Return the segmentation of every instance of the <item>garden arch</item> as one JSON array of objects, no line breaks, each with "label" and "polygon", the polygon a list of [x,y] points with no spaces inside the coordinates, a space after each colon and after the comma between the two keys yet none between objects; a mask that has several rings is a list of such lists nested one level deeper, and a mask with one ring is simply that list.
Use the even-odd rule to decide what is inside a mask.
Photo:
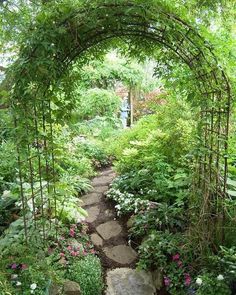
[{"label": "garden arch", "polygon": [[[22,172],[23,168],[28,171],[28,181],[31,185],[31,197],[35,208],[34,200],[38,194],[41,198],[40,206],[42,219],[46,219],[47,213],[44,209],[45,200],[43,191],[45,185],[49,194],[54,195],[54,203],[49,205],[56,213],[57,199],[57,177],[55,171],[55,161],[53,137],[53,118],[51,110],[51,105],[53,101],[53,88],[71,63],[86,51],[94,46],[118,37],[132,38],[133,42],[137,45],[144,39],[150,44],[160,44],[169,49],[192,70],[199,94],[194,104],[199,107],[199,133],[200,151],[196,161],[197,167],[197,177],[193,184],[203,199],[201,211],[208,212],[205,217],[210,219],[211,202],[215,205],[218,198],[226,197],[227,155],[231,93],[229,84],[226,76],[218,64],[210,46],[198,33],[195,28],[173,13],[170,8],[156,1],[148,1],[142,0],[134,1],[120,0],[122,1],[109,0],[91,1],[63,1],[55,6],[50,4],[45,6],[45,11],[38,15],[28,34],[26,41],[22,46],[19,58],[12,67],[15,82],[12,95],[11,107],[14,118],[16,132],[19,170],[19,183],[24,213],[25,235],[27,239],[27,213],[26,207],[27,197],[24,191]],[[47,222],[43,222],[43,231],[45,236]],[[34,186],[36,180],[40,184],[37,191]],[[223,216],[223,208],[220,215]]]}]

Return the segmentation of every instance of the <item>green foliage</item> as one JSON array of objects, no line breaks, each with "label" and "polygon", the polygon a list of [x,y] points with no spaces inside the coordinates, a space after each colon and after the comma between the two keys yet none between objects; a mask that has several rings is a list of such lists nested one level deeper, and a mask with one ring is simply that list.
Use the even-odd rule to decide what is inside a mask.
[{"label": "green foliage", "polygon": [[128,88],[136,86],[136,87],[140,87],[143,89],[148,89],[152,88],[156,85],[157,81],[154,77],[147,75],[147,71],[145,68],[148,64],[142,64],[138,63],[136,58],[129,58],[122,54],[123,49],[119,50],[115,50],[109,51],[106,55],[102,56],[99,60],[92,60],[86,65],[81,69],[76,63],[73,67],[73,75],[80,78],[80,83],[76,83],[76,91],[82,88],[88,89],[93,88],[108,89],[113,89],[117,81],[121,82]]},{"label": "green foliage", "polygon": [[92,255],[89,255],[85,257],[85,258],[75,262],[71,265],[68,271],[68,275],[67,276],[70,280],[78,282],[81,288],[82,294],[83,295],[101,295],[102,293],[103,286],[102,275],[102,271],[100,261],[97,257]]},{"label": "green foliage", "polygon": [[180,245],[184,243],[184,239],[183,235],[179,234],[174,234],[167,231],[163,232],[159,231],[153,231],[148,235],[139,248],[139,258],[138,267],[145,269],[156,268],[160,267],[161,269],[165,269],[168,263],[168,257],[174,255],[180,251]]},{"label": "green foliage", "polygon": [[82,154],[89,158],[91,161],[92,159],[92,163],[95,167],[100,168],[106,166],[110,163],[108,154],[106,153],[102,147],[103,146],[99,146],[99,142],[93,141],[94,142],[86,140],[85,140],[78,146],[77,151]]},{"label": "green foliage", "polygon": [[34,249],[35,245],[30,247],[26,247],[18,244],[11,246],[11,251],[7,253],[9,254],[1,258],[0,266],[1,270],[1,275],[0,294],[8,294],[8,293],[3,293],[8,291],[13,293],[9,293],[10,294],[32,294],[31,289],[32,291],[31,285],[36,283],[36,288],[33,293],[39,295],[44,295],[52,278],[57,278],[58,276],[52,267],[48,263],[45,255],[42,251],[37,253],[35,251],[37,248]]},{"label": "green foliage", "polygon": [[0,198],[0,234],[2,233],[6,226],[14,220],[14,213],[18,212],[18,210],[15,205],[15,204],[18,199],[18,194],[12,194],[11,191],[9,191],[5,190]]},{"label": "green foliage", "polygon": [[134,212],[136,213],[141,210],[147,209],[149,206],[149,202],[130,193],[126,192],[120,192],[119,189],[112,188],[106,193],[107,197],[115,201],[117,204],[115,207],[118,213],[118,215],[130,213]]},{"label": "green foliage", "polygon": [[59,286],[61,295],[63,282],[66,279],[76,280],[80,283],[83,294],[100,294],[103,286],[101,268],[100,262],[98,258],[94,256],[95,252],[87,234],[88,227],[85,223],[74,224],[69,227],[64,227],[61,223],[57,224],[58,239],[53,238],[55,229],[54,223],[51,228],[47,233],[47,240],[43,241],[41,234],[42,229],[38,222],[36,230],[33,226],[30,233],[31,238],[27,246],[18,240],[11,241],[11,246],[5,246],[0,255],[0,294],[6,295],[8,290],[12,294],[32,294],[42,295],[49,294],[50,286],[55,283]]},{"label": "green foliage", "polygon": [[122,161],[124,161],[124,166],[128,168],[132,159],[135,159],[134,163],[141,165],[139,158],[142,158],[145,162],[156,163],[158,157],[165,157],[166,163],[182,166],[181,165],[186,165],[186,154],[189,153],[192,147],[193,139],[193,129],[195,125],[188,105],[182,101],[178,101],[178,98],[173,97],[173,98],[167,101],[165,105],[159,106],[157,109],[157,113],[153,115],[147,116],[140,120],[132,129],[127,131],[119,137],[119,145],[114,143],[111,147],[114,151],[116,155],[121,161],[118,166],[118,170],[122,172]]},{"label": "green foliage", "polygon": [[71,124],[70,127],[74,134],[79,136],[80,135],[85,135],[90,139],[94,139],[94,138],[101,141],[102,142],[107,141],[109,142],[113,134],[117,132],[121,125],[121,123],[119,119],[115,117],[96,117],[88,121],[79,122],[74,124]]},{"label": "green foliage", "polygon": [[206,294],[213,295],[217,294],[218,295],[231,295],[232,293],[229,287],[225,281],[224,280],[217,280],[217,278],[212,276],[213,275],[209,274],[206,273],[199,278],[201,278],[203,283],[202,284],[197,290],[196,293],[198,295],[202,295]]},{"label": "green foliage", "polygon": [[161,230],[178,231],[182,232],[186,226],[184,223],[185,221],[183,209],[180,205],[175,204],[169,205],[166,203],[158,203],[155,207],[145,211],[143,210],[135,215],[134,223],[130,230],[131,236],[138,237],[144,237],[154,230]]},{"label": "green foliage", "polygon": [[9,140],[10,141],[5,141],[0,144],[0,157],[1,161],[0,178],[0,191],[1,193],[4,189],[8,189],[15,180],[17,171],[16,169],[17,163],[17,159],[15,147],[13,142]]},{"label": "green foliage", "polygon": [[179,106],[181,103],[170,102],[165,105],[160,107],[157,114],[147,116],[142,119],[131,129],[116,137],[117,139],[110,148],[114,150],[117,158],[116,168],[122,175],[113,182],[112,188],[107,195],[117,201],[119,212],[131,212],[134,205],[134,200],[145,200],[157,202],[162,202],[171,205],[177,202],[181,207],[187,199],[189,193],[188,188],[191,181],[189,176],[191,172],[190,160],[193,156],[189,156],[192,148],[193,133],[191,124],[193,124],[189,118],[189,111],[186,105],[180,110]]},{"label": "green foliage", "polygon": [[97,116],[104,116],[111,117],[117,113],[119,109],[120,105],[120,98],[110,91],[102,89],[96,88],[94,89],[90,89],[81,95],[81,96],[78,103],[76,114],[79,120],[88,120],[93,118]]}]

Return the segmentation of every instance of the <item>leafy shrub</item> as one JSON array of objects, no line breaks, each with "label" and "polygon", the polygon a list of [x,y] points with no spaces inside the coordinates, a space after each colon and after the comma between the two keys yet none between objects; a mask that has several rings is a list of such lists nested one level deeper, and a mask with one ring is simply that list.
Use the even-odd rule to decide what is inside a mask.
[{"label": "leafy shrub", "polygon": [[141,211],[135,216],[134,223],[130,231],[132,236],[137,237],[142,237],[146,235],[154,230],[162,230],[177,231],[177,230],[181,231],[184,229],[184,225],[183,208],[177,204],[169,205],[166,203],[157,203],[155,208],[151,208],[145,211]]},{"label": "leafy shrub", "polygon": [[27,247],[22,245],[18,244],[11,245],[10,250],[8,248],[8,255],[1,257],[0,266],[3,275],[0,274],[1,281],[0,286],[0,294],[8,294],[3,292],[7,290],[13,292],[9,294],[22,294],[27,295],[32,294],[32,289],[31,285],[35,283],[35,287],[33,294],[38,295],[44,295],[48,290],[49,285],[51,279],[57,277],[57,275],[52,267],[47,263],[47,259],[43,251],[37,253],[38,247],[31,242],[31,245]]},{"label": "leafy shrub", "polygon": [[114,93],[110,91],[104,89],[94,88],[95,89],[90,89],[83,93],[78,104],[77,110],[76,114],[79,120],[88,120],[93,118],[97,116],[106,116],[111,117],[115,114],[116,114],[119,109],[120,105],[120,98]]},{"label": "leafy shrub", "polygon": [[85,140],[85,141],[80,143],[77,147],[77,151],[81,154],[85,155],[86,157],[92,161],[93,165],[97,168],[108,165],[110,163],[108,155],[106,153],[102,147],[101,148],[97,142]]},{"label": "leafy shrub", "polygon": [[[156,165],[151,166],[147,168],[135,171],[135,170],[124,174],[118,177],[113,181],[112,186],[114,192],[117,190],[122,193],[126,193],[133,194],[135,198],[140,198],[146,200],[157,202],[164,202],[170,204],[179,203],[183,204],[183,202],[187,199],[188,193],[188,189],[190,181],[188,174],[184,170],[180,169],[173,171],[164,170],[169,167],[166,163],[160,162]],[[112,198],[112,194],[110,192],[109,196]],[[158,167],[155,172],[155,166],[158,166]]]},{"label": "leafy shrub", "polygon": [[11,191],[9,191],[5,190],[0,198],[0,236],[2,232],[8,224],[14,220],[14,215],[18,210],[15,205],[15,204],[18,199],[18,194],[12,194]]},{"label": "leafy shrub", "polygon": [[[154,156],[156,153],[156,161],[160,155],[160,157],[165,159],[168,164],[178,167],[184,167],[188,166],[188,159],[186,156],[192,157],[190,153],[193,147],[194,130],[195,124],[189,106],[183,100],[175,101],[174,98],[170,99],[165,105],[159,105],[156,113],[151,115],[147,115],[137,122],[132,129],[127,130],[123,133],[117,135],[117,140],[113,142],[110,148],[114,151],[119,161],[122,161],[123,157],[127,155],[126,149],[131,149],[130,153],[131,153],[134,160],[138,161],[139,159],[138,155],[145,156],[144,161],[149,160],[149,156]],[[155,161],[150,159],[150,163]]]},{"label": "leafy shrub", "polygon": [[138,264],[139,267],[144,269],[157,268],[166,269],[169,259],[176,253],[180,253],[180,246],[184,241],[183,235],[170,233],[169,231],[161,232],[163,231],[152,231],[145,239],[139,248],[139,254],[140,258]]},{"label": "leafy shrub", "polygon": [[85,257],[85,258],[75,262],[69,268],[67,276],[70,280],[78,282],[81,288],[82,294],[83,295],[98,295],[102,294],[103,285],[101,264],[99,258],[93,255],[89,255]]},{"label": "leafy shrub", "polygon": [[222,275],[217,276],[217,277],[210,273],[200,276],[198,279],[200,279],[202,282],[200,286],[199,285],[195,294],[198,295],[203,295],[207,294],[212,295],[231,295],[232,293],[227,283]]},{"label": "leafy shrub", "polygon": [[9,188],[10,184],[15,181],[16,173],[17,159],[15,147],[13,142],[9,141],[5,141],[0,144],[0,157],[1,161],[0,178],[0,192],[4,190],[5,189]]},{"label": "leafy shrub", "polygon": [[86,135],[89,139],[92,138],[103,141],[105,140],[109,140],[112,135],[121,127],[121,122],[118,118],[114,116],[110,117],[103,117],[97,116],[94,118],[86,121],[78,122],[75,123],[70,125],[70,127],[73,132],[76,136],[81,135]]},{"label": "leafy shrub", "polygon": [[191,261],[190,250],[185,247],[186,240],[183,235],[177,233],[173,234],[168,231],[152,231],[144,240],[139,248],[140,259],[137,265],[141,268],[148,269],[152,268],[157,269],[163,273],[164,277],[164,284],[168,290],[168,294],[179,295],[192,294],[196,293],[190,293],[191,289],[193,267],[188,263]]},{"label": "leafy shrub", "polygon": [[111,188],[107,193],[107,197],[115,201],[117,204],[115,207],[118,212],[118,215],[133,212],[137,213],[138,211],[146,209],[149,207],[149,202],[138,197],[133,195],[133,194],[126,192],[122,193],[117,189]]}]

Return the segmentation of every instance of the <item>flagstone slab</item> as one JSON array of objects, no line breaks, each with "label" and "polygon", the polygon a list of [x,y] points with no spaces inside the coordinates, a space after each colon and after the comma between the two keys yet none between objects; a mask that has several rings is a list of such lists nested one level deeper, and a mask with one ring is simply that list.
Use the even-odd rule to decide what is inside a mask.
[{"label": "flagstone slab", "polygon": [[110,184],[114,178],[113,174],[112,176],[105,176],[95,177],[92,182],[92,186],[94,187],[101,186],[106,186]]},{"label": "flagstone slab", "polygon": [[107,285],[107,289],[104,295],[155,295],[156,291],[153,282],[151,273],[143,271],[138,271],[134,269],[126,268],[116,268],[118,269],[111,270],[107,272],[106,281]]},{"label": "flagstone slab", "polygon": [[115,175],[115,172],[110,168],[105,170],[100,174],[104,176],[111,175]]},{"label": "flagstone slab", "polygon": [[111,238],[116,236],[120,234],[122,230],[122,228],[118,222],[113,220],[112,220],[105,223],[101,224],[98,226],[97,226],[96,230],[103,239],[108,240]]},{"label": "flagstone slab", "polygon": [[103,240],[102,239],[98,234],[94,233],[91,235],[91,240],[94,245],[100,247],[98,246],[103,246]]},{"label": "flagstone slab", "polygon": [[97,192],[93,192],[85,195],[80,199],[83,201],[83,206],[86,206],[95,204],[100,202],[102,197],[102,194]]},{"label": "flagstone slab", "polygon": [[113,218],[116,216],[114,212],[112,210],[108,209],[107,208],[104,212],[106,217]]},{"label": "flagstone slab", "polygon": [[93,206],[89,208],[86,210],[88,214],[88,218],[87,216],[86,220],[89,224],[90,223],[94,222],[97,219],[100,212],[100,209],[98,205],[97,206]]},{"label": "flagstone slab", "polygon": [[109,187],[108,185],[102,185],[100,186],[94,187],[92,191],[93,192],[102,193],[103,194],[108,191]]},{"label": "flagstone slab", "polygon": [[103,249],[104,252],[107,257],[112,260],[118,263],[126,265],[127,264],[129,264],[135,261],[137,257],[137,252],[130,247],[131,246],[123,245],[119,245],[117,246],[111,247],[107,247]]}]

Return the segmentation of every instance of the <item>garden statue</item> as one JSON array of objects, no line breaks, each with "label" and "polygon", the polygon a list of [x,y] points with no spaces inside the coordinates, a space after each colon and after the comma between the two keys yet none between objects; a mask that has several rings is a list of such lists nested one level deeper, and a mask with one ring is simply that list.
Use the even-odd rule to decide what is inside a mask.
[{"label": "garden statue", "polygon": [[121,110],[120,108],[121,114],[121,119],[123,127],[124,128],[128,127],[127,126],[127,121],[129,114],[130,109],[128,101],[128,97],[126,96],[124,97],[123,98],[121,104]]}]

